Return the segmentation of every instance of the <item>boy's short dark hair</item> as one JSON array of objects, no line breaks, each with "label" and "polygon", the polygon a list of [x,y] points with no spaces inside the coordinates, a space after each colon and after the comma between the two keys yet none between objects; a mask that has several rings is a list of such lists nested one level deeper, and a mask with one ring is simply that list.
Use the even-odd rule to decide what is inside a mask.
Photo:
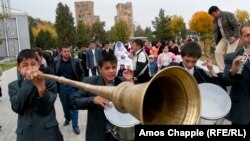
[{"label": "boy's short dark hair", "polygon": [[68,43],[64,43],[62,47],[63,48],[70,48],[72,46]]},{"label": "boy's short dark hair", "polygon": [[43,53],[41,48],[37,47],[34,47],[30,49],[36,52],[37,52],[40,57],[43,56]]},{"label": "boy's short dark hair", "polygon": [[143,46],[144,45],[142,40],[140,39],[135,39],[135,41],[134,39],[132,43],[136,43],[138,45],[142,48]]},{"label": "boy's short dark hair", "polygon": [[18,54],[17,59],[17,64],[19,65],[23,60],[28,59],[35,59],[38,63],[38,57],[34,50],[29,49],[25,49],[23,50]]},{"label": "boy's short dark hair", "polygon": [[189,42],[187,43],[186,43],[183,47],[181,51],[181,55],[182,57],[187,56],[191,57],[200,58],[202,53],[202,50],[199,44],[195,42]]},{"label": "boy's short dark hair", "polygon": [[245,27],[250,27],[250,21],[246,23],[241,26],[240,31],[240,35],[241,37],[243,33],[242,29]]},{"label": "boy's short dark hair", "polygon": [[103,44],[104,47],[106,44],[109,44],[109,41],[105,41]]},{"label": "boy's short dark hair", "polygon": [[212,13],[218,11],[216,10],[221,10],[216,6],[211,6],[208,11],[208,12],[211,16]]},{"label": "boy's short dark hair", "polygon": [[100,68],[102,67],[105,62],[111,62],[117,64],[117,59],[115,55],[113,54],[103,54],[100,59],[98,64]]},{"label": "boy's short dark hair", "polygon": [[82,44],[81,48],[82,47],[86,47],[85,44]]}]

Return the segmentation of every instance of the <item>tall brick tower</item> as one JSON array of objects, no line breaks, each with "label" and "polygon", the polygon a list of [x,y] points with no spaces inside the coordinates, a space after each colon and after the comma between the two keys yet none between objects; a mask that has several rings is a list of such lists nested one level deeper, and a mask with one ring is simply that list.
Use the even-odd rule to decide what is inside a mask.
[{"label": "tall brick tower", "polygon": [[122,21],[126,22],[130,31],[130,36],[128,37],[132,38],[130,37],[134,37],[134,29],[133,18],[132,3],[130,2],[128,2],[124,4],[122,3],[118,3],[116,6],[117,12],[117,16],[115,16],[115,23],[120,22],[118,21]]},{"label": "tall brick tower", "polygon": [[76,19],[76,23],[79,23],[77,22],[82,21],[85,25],[92,26],[95,22],[99,22],[100,20],[99,16],[94,15],[94,2],[92,1],[81,1],[79,2],[75,2],[75,7]]}]

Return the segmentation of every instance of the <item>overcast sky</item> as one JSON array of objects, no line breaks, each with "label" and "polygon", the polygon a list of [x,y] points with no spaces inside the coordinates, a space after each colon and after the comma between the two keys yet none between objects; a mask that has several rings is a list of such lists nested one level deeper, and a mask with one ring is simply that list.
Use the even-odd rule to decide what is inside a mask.
[{"label": "overcast sky", "polygon": [[[193,14],[197,11],[207,11],[210,6],[215,5],[219,7],[222,10],[234,12],[237,10],[235,9],[247,10],[250,14],[250,0],[129,0],[132,2],[133,12],[133,18],[135,25],[139,24],[144,28],[148,26],[152,26],[151,21],[155,19],[158,15],[161,8],[165,10],[165,14],[170,16],[175,14],[183,17],[186,23],[190,20]],[[24,11],[34,18],[39,18],[43,20],[47,20],[53,22],[55,21],[55,10],[59,2],[61,2],[68,5],[74,17],[75,17],[75,13],[74,2],[79,0],[10,0],[11,6],[12,8]],[[116,9],[116,4],[121,3],[130,2],[127,0],[88,0],[90,1],[94,1],[94,14],[100,16],[100,20],[105,22],[106,26],[105,27],[106,30],[110,29],[114,24],[114,17],[117,14]]]}]

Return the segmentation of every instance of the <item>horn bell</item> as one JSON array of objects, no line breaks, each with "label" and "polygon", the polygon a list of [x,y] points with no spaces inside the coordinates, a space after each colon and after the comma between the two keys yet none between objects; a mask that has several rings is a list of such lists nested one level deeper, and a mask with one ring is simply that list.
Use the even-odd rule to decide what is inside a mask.
[{"label": "horn bell", "polygon": [[155,125],[164,124],[162,125],[171,124],[197,124],[199,120],[200,116],[200,110],[201,100],[198,86],[195,80],[191,74],[181,67],[173,66],[164,69],[157,73],[149,82],[135,85],[129,82],[124,82],[117,86],[114,91],[112,101],[119,112],[127,112],[131,114],[139,120],[144,124],[157,124]]}]

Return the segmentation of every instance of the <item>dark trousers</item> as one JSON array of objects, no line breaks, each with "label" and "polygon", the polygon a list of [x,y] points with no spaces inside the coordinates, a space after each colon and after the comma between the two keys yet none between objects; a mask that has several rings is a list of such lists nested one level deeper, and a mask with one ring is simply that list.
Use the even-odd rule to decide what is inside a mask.
[{"label": "dark trousers", "polygon": [[69,121],[72,120],[72,126],[74,127],[78,127],[78,110],[73,110],[69,108],[68,104],[70,100],[73,96],[73,95],[76,91],[75,88],[68,85],[65,85],[61,84],[60,87],[60,91],[59,95],[61,102],[63,108],[64,114],[65,119]]},{"label": "dark trousers", "polygon": [[82,63],[82,66],[84,71],[85,77],[88,77],[89,75],[89,70],[87,68],[86,63]]},{"label": "dark trousers", "polygon": [[96,73],[97,71],[99,75],[99,73],[98,68],[96,66],[92,68],[91,69],[92,76],[96,76],[97,74]]},{"label": "dark trousers", "polygon": [[109,132],[110,133],[106,133],[105,136],[105,141],[120,141],[118,140],[117,139],[113,137],[113,135]]}]

